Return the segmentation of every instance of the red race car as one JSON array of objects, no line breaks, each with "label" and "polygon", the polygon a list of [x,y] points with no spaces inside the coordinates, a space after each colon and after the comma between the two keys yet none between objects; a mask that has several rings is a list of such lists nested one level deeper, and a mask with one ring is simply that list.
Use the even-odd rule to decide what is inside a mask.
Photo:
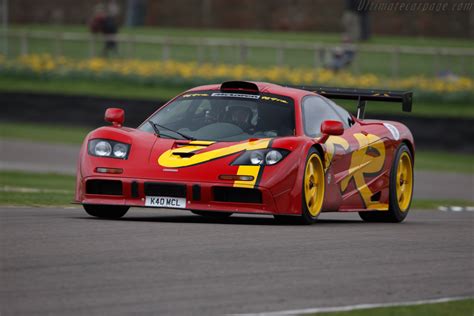
[{"label": "red race car", "polygon": [[[200,215],[224,218],[234,213],[244,213],[273,215],[277,220],[310,224],[315,222],[321,212],[358,212],[364,221],[402,222],[409,210],[413,192],[414,139],[408,128],[401,123],[363,119],[366,101],[400,102],[404,111],[412,111],[412,92],[402,92],[314,87],[289,87],[274,84],[232,81],[218,84],[196,87],[178,96],[159,109],[137,128],[123,127],[124,111],[116,108],[108,108],[104,117],[112,126],[98,128],[87,135],[81,149],[77,173],[76,202],[81,203],[89,215],[105,218],[120,218],[132,207],[169,208],[185,209]],[[350,99],[359,101],[356,118],[331,99]]]}]

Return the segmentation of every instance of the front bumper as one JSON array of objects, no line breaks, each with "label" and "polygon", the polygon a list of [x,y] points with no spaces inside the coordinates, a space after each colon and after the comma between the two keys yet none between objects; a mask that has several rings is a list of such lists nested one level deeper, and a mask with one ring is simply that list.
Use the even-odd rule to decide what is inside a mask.
[{"label": "front bumper", "polygon": [[238,213],[269,214],[280,214],[270,190],[260,186],[250,189],[233,187],[232,183],[214,182],[186,182],[137,178],[92,176],[79,180],[76,196],[77,203],[86,204],[121,205],[136,207],[145,207],[146,196],[163,196],[186,197],[186,210],[213,211],[220,211]]}]

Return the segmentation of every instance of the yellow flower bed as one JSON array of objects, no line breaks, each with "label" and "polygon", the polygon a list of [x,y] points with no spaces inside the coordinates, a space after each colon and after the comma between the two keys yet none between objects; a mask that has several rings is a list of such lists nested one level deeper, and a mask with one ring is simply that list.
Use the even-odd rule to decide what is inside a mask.
[{"label": "yellow flower bed", "polygon": [[78,60],[62,57],[56,58],[48,54],[24,55],[15,59],[10,59],[0,56],[0,71],[9,70],[24,70],[39,74],[49,73],[63,75],[70,73],[85,73],[100,76],[106,74],[117,76],[135,77],[149,79],[160,78],[164,80],[168,78],[182,79],[183,82],[197,82],[207,83],[232,79],[237,80],[242,79],[263,81],[299,85],[326,85],[346,87],[371,88],[410,89],[441,93],[470,92],[474,91],[474,83],[473,79],[465,77],[432,78],[423,76],[414,76],[398,79],[393,79],[381,77],[374,74],[367,74],[355,75],[349,72],[335,72],[325,69],[292,68],[275,66],[271,67],[257,67],[245,65],[216,64],[190,62],[168,61],[152,61],[128,59],[115,59],[93,58],[82,60]]}]

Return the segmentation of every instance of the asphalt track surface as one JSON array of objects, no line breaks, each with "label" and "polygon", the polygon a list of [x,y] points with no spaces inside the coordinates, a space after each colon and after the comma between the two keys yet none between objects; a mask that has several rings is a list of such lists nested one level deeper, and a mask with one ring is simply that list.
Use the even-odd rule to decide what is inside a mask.
[{"label": "asphalt track surface", "polygon": [[[52,172],[75,175],[76,164],[79,150],[78,146],[70,145],[66,145],[48,144],[14,140],[6,140],[0,139],[0,169],[7,170],[20,170],[38,172]],[[417,171],[415,174],[415,184],[414,199],[450,199],[469,200],[474,201],[474,178],[473,174],[425,171]]]},{"label": "asphalt track surface", "polygon": [[4,208],[0,209],[1,278],[0,297],[1,315],[19,314],[90,315],[142,313],[168,315],[212,315],[232,313],[250,313],[368,303],[385,303],[458,296],[473,296],[474,212],[412,211],[403,224],[378,224],[362,222],[356,214],[322,214],[320,222],[311,226],[277,225],[271,217],[234,216],[225,221],[206,219],[182,210],[133,209],[121,220],[103,220],[89,217],[79,208]]}]

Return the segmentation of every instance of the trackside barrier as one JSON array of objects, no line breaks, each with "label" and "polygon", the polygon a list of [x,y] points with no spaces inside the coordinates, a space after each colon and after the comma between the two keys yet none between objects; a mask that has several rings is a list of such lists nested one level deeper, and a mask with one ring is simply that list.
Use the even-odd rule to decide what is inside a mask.
[{"label": "trackside barrier", "polygon": [[[88,46],[87,55],[79,56],[83,58],[100,56],[103,41],[111,38],[120,44],[122,57],[131,58],[138,58],[135,46],[139,44],[157,46],[155,51],[161,60],[173,59],[173,47],[192,47],[195,51],[189,61],[204,62],[204,49],[210,50],[210,62],[215,63],[222,62],[222,56],[219,56],[219,48],[227,48],[237,56],[233,59],[233,63],[245,64],[249,61],[252,49],[262,49],[271,50],[275,57],[273,65],[283,66],[289,60],[288,53],[296,51],[312,52],[312,59],[307,61],[307,65],[316,68],[325,65],[332,52],[348,46],[334,44],[288,41],[284,42],[273,40],[237,39],[214,38],[179,37],[122,34],[106,36],[75,32],[25,31],[10,31],[0,33],[9,42],[19,43],[19,48],[14,49],[14,45],[8,44],[3,45],[2,50],[3,55],[7,56],[24,55],[35,52],[32,48],[32,42],[41,40],[55,56],[66,55],[65,49],[66,43],[81,43]],[[441,58],[450,58],[450,66],[455,66],[462,71],[461,75],[474,75],[466,70],[474,55],[474,49],[466,48],[397,46],[389,45],[356,45],[352,44],[351,49],[355,50],[359,56],[362,53],[382,54],[387,56],[387,66],[392,77],[399,77],[402,65],[401,56],[407,55],[422,56],[428,56],[432,58],[432,74],[437,75],[442,68]],[[355,58],[351,70],[359,73],[361,66],[360,58]]]}]

